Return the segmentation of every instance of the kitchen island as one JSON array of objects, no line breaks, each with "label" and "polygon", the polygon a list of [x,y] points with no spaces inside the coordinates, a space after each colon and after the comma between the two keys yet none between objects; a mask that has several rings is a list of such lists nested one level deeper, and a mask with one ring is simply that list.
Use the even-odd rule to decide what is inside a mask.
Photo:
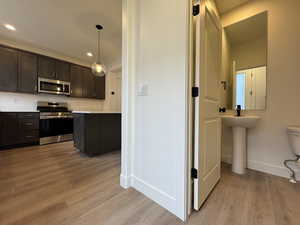
[{"label": "kitchen island", "polygon": [[85,154],[89,156],[93,156],[102,154],[107,153],[112,151],[121,150],[121,112],[84,111],[73,111],[74,121],[74,145],[76,149]]}]

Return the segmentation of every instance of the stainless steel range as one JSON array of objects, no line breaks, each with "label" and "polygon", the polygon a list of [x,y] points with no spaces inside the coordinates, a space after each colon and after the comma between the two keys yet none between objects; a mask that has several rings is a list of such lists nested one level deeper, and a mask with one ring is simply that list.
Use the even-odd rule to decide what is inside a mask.
[{"label": "stainless steel range", "polygon": [[73,139],[73,116],[71,111],[69,111],[67,103],[49,102],[37,102],[37,110],[40,111],[40,145],[41,145],[66,141],[69,141]]}]

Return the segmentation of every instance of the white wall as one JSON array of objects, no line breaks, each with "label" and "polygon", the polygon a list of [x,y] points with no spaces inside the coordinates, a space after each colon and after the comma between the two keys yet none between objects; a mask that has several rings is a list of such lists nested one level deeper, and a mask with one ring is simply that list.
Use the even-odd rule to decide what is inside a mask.
[{"label": "white wall", "polygon": [[[122,153],[123,157],[122,162],[128,165],[122,167],[121,184],[129,184],[140,191],[182,219],[186,216],[185,202],[186,156],[187,150],[186,146],[187,98],[188,60],[188,19],[187,14],[189,7],[189,1],[179,1],[175,3],[171,0],[128,0],[124,8],[126,16],[123,20],[125,28],[124,33],[125,47],[123,63],[124,72],[123,79],[128,79],[126,94],[129,95],[123,100],[128,102],[123,109],[127,115],[124,124],[128,129],[123,130],[123,138],[127,136],[126,143],[123,141]],[[148,96],[136,96],[136,87],[141,84],[148,85]]]},{"label": "white wall", "polygon": [[230,46],[232,47],[232,60],[236,60],[236,70],[243,70],[257,67],[266,66],[267,62],[267,37],[261,37],[254,40],[248,41],[248,42],[237,45]]},{"label": "white wall", "polygon": [[[247,143],[248,151],[248,167],[254,169],[282,176],[288,176],[288,172],[283,166],[283,160],[293,158],[288,141],[286,133],[286,129],[288,125],[300,125],[300,114],[299,93],[300,77],[298,72],[299,68],[300,48],[299,42],[300,38],[300,16],[299,12],[300,6],[300,1],[296,0],[255,0],[222,16],[222,23],[224,27],[263,11],[268,11],[268,56],[267,87],[267,109],[264,111],[250,111],[249,114],[259,115],[262,119],[256,128],[249,130]],[[227,161],[231,161],[232,141],[232,135],[229,129],[224,134],[223,138],[222,153],[223,160]],[[298,180],[300,175],[298,171]]]}]

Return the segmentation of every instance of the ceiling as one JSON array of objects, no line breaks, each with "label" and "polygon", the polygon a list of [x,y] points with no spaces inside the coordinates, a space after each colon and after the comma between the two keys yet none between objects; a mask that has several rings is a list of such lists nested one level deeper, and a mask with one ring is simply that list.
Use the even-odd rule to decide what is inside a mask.
[{"label": "ceiling", "polygon": [[239,22],[226,27],[225,26],[225,30],[231,45],[236,45],[244,43],[253,40],[255,40],[261,37],[266,37],[267,35],[267,12],[263,12],[263,13],[258,14],[247,19],[243,20]]},{"label": "ceiling", "polygon": [[[27,44],[42,49],[52,51],[56,53],[82,61],[84,63],[92,63],[96,57],[90,58],[85,53],[92,52],[95,57],[97,50],[97,33],[95,25],[100,24],[105,27],[101,34],[101,47],[102,51],[101,56],[104,63],[108,65],[113,65],[121,62],[122,32],[122,0],[28,0],[24,1],[16,0],[0,0],[0,36],[1,38]],[[10,24],[16,27],[16,31],[10,31],[4,28],[3,24]]]},{"label": "ceiling", "polygon": [[220,14],[223,14],[233,9],[234,9],[234,8],[246,3],[247,2],[252,0],[215,0],[216,4]]}]

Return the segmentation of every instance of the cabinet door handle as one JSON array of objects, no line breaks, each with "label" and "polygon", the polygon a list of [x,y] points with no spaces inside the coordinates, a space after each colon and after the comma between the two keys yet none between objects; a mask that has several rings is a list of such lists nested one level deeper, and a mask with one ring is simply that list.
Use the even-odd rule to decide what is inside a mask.
[{"label": "cabinet door handle", "polygon": [[34,136],[26,136],[26,138],[34,138]]},{"label": "cabinet door handle", "polygon": [[25,125],[26,125],[30,126],[34,124],[32,123],[26,123]]}]

